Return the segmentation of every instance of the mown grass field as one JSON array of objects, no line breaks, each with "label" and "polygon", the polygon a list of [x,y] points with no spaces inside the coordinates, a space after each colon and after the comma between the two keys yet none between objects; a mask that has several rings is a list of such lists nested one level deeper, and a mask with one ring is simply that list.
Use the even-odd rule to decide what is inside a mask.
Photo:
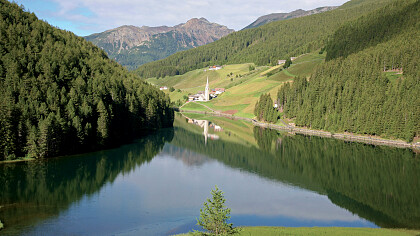
[{"label": "mown grass field", "polygon": [[[324,61],[326,55],[316,52],[303,55],[294,60],[292,65],[285,71],[281,65],[270,67],[265,66],[259,67],[252,71],[248,71],[251,64],[244,64],[228,65],[217,71],[205,71],[205,68],[189,72],[183,75],[168,77],[157,79],[154,78],[148,79],[148,82],[160,86],[174,87],[176,91],[172,92],[166,91],[174,102],[180,100],[184,102],[184,97],[204,90],[207,77],[209,78],[209,84],[211,89],[218,88],[225,88],[225,93],[219,95],[219,97],[208,102],[196,102],[199,104],[204,104],[214,110],[237,116],[249,118],[254,118],[253,112],[255,105],[261,94],[265,93],[269,93],[274,101],[276,98],[278,89],[286,82],[291,82],[295,76],[309,77],[315,67]],[[209,111],[203,106],[201,107],[194,103],[189,103],[182,107],[186,110],[203,111]],[[177,92],[179,88],[182,92]]]},{"label": "mown grass field", "polygon": [[[396,229],[370,228],[362,228],[340,227],[266,227],[261,226],[257,227],[244,227],[240,228],[240,232],[233,235],[244,236],[266,236],[289,235],[311,235],[315,236],[320,235],[333,235],[354,236],[358,235],[377,236],[401,236],[420,235],[420,231],[416,230]],[[183,235],[200,235],[197,233],[190,233],[188,234],[180,234]]]}]

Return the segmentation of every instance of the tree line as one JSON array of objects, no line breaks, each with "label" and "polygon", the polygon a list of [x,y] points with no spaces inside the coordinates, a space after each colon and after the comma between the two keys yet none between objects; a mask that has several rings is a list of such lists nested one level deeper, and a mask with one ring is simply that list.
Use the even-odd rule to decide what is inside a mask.
[{"label": "tree line", "polygon": [[275,123],[278,119],[278,113],[277,109],[274,108],[273,101],[269,93],[266,94],[261,94],[260,99],[256,102],[254,110],[254,114],[259,121],[264,121],[272,123]]},{"label": "tree line", "polygon": [[141,134],[144,130],[172,126],[173,116],[169,97],[141,80],[133,74],[127,72],[124,68],[108,58],[102,50],[70,32],[54,28],[45,22],[37,19],[35,14],[26,12],[16,4],[4,0],[0,0],[0,134],[0,160],[10,160],[20,157],[47,157],[94,150],[100,148],[114,146]]}]

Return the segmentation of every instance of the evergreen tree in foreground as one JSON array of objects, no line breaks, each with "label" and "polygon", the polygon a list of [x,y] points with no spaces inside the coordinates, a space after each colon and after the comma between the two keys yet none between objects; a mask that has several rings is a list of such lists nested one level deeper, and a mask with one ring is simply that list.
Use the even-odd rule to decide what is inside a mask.
[{"label": "evergreen tree in foreground", "polygon": [[215,189],[211,191],[212,199],[208,199],[204,202],[203,207],[200,211],[200,217],[197,221],[197,225],[201,226],[212,234],[218,235],[225,234],[232,234],[237,231],[232,227],[232,223],[225,222],[230,219],[230,215],[231,209],[226,207],[224,203],[226,200],[223,195],[223,191],[219,190],[217,186],[215,186]]}]

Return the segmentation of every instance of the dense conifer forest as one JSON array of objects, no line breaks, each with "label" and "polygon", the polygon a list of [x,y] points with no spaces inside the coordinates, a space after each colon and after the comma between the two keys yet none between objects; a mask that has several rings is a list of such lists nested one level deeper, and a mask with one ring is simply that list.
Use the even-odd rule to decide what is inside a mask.
[{"label": "dense conifer forest", "polygon": [[263,121],[274,123],[278,120],[278,113],[277,109],[275,109],[273,105],[273,101],[270,95],[271,94],[261,94],[260,98],[255,105],[254,112],[254,114],[258,120]]},{"label": "dense conifer forest", "polygon": [[270,23],[256,28],[235,32],[213,43],[200,47],[186,51],[180,52],[170,56],[165,59],[153,62],[143,65],[136,70],[137,74],[144,78],[169,76],[183,74],[189,71],[217,64],[221,65],[225,64],[248,63],[252,62],[258,65],[272,65],[276,64],[278,60],[287,58],[316,50],[324,46],[328,37],[339,27],[344,23],[356,19],[361,16],[381,7],[393,0],[373,0],[357,1],[353,0],[334,10],[309,16],[288,20]]},{"label": "dense conifer forest", "polygon": [[278,102],[288,118],[296,118],[296,125],[341,132],[345,131],[364,134],[378,135],[410,141],[415,137],[420,135],[420,34],[420,0],[398,0],[370,14],[342,26],[334,34],[326,46],[327,62],[321,65],[308,80],[304,78],[297,79],[291,84],[287,84],[278,91]]},{"label": "dense conifer forest", "polygon": [[171,126],[173,122],[173,114],[168,96],[142,81],[136,76],[128,72],[115,62],[110,60],[102,50],[70,32],[54,28],[45,22],[40,20],[32,13],[24,12],[24,8],[4,0],[0,0],[0,146],[0,160],[9,160],[24,156],[31,157],[48,157],[87,151],[105,147],[114,146],[141,134],[143,130]]}]

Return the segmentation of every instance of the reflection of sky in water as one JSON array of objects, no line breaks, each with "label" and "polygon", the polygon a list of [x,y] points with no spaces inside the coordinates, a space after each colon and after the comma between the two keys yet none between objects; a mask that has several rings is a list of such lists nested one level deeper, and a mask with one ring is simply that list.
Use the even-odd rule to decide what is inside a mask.
[{"label": "reflection of sky in water", "polygon": [[326,196],[292,186],[262,178],[257,175],[228,167],[216,161],[206,162],[198,166],[187,166],[180,160],[163,153],[158,155],[149,163],[144,164],[130,173],[117,177],[115,181],[107,185],[96,194],[90,197],[86,197],[55,219],[47,220],[29,234],[41,233],[46,236],[50,230],[56,234],[61,232],[70,234],[97,235],[109,234],[126,235],[150,235],[185,232],[190,230],[195,224],[201,207],[206,198],[210,197],[210,190],[216,185],[225,192],[226,203],[232,210],[232,218],[231,222],[235,225],[266,225],[289,226],[333,226],[376,227],[373,224],[333,204]]}]

